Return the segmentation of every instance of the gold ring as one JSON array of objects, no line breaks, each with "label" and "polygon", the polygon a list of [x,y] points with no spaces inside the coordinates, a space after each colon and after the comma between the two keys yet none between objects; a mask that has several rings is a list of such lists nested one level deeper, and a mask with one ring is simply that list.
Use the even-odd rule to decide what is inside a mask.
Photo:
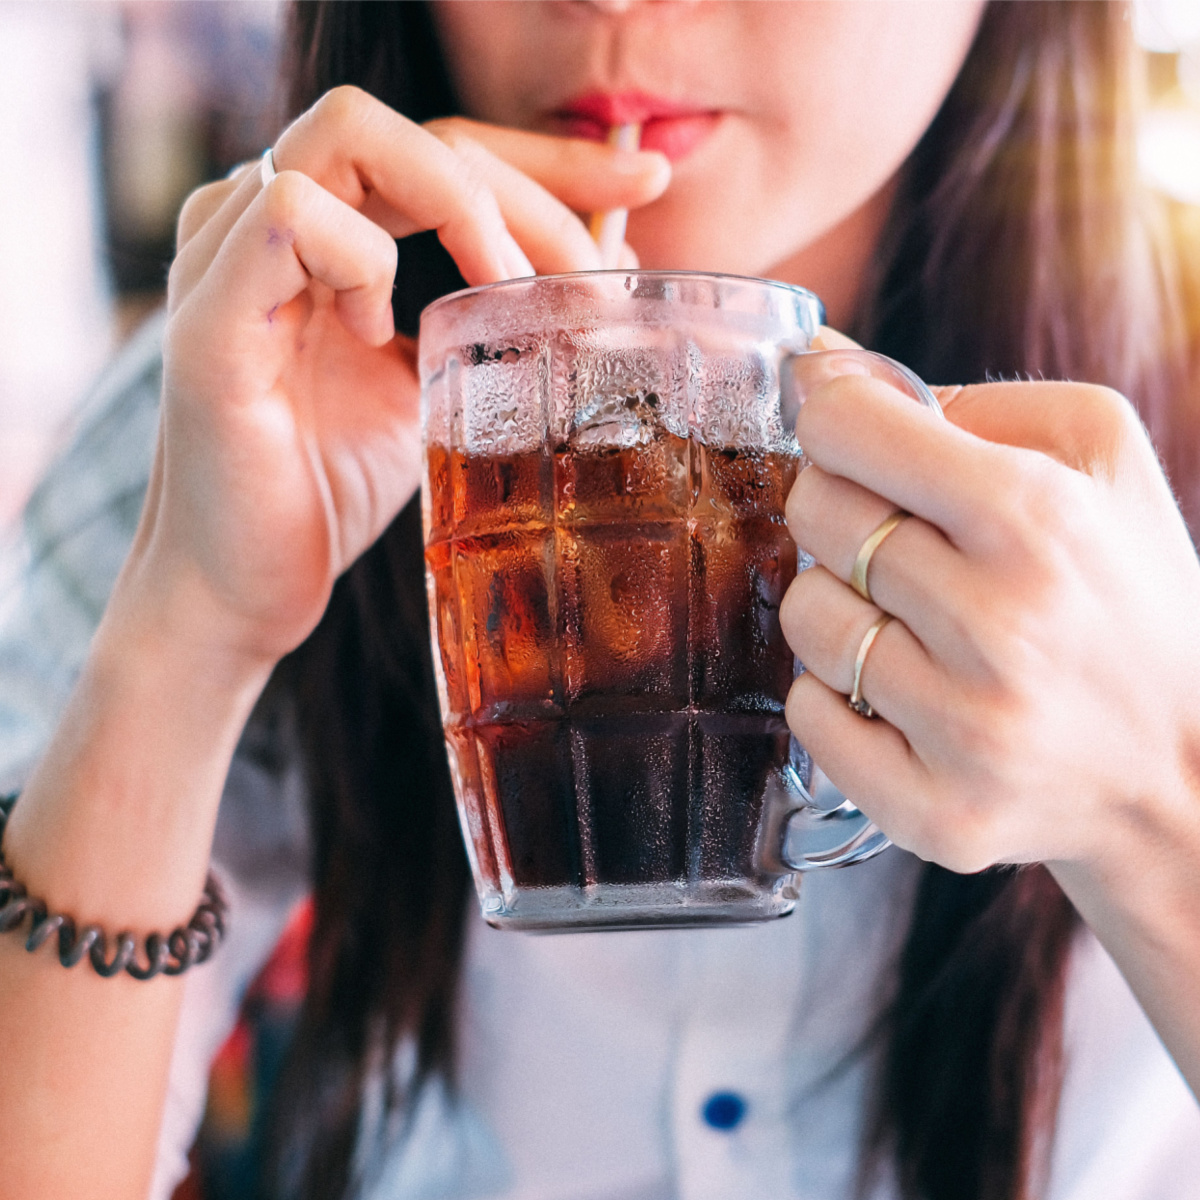
[{"label": "gold ring", "polygon": [[868,586],[867,577],[871,558],[882,543],[899,524],[911,514],[899,509],[883,521],[866,539],[859,550],[853,565],[850,577],[850,585],[861,597],[869,602],[874,603]]},{"label": "gold ring", "polygon": [[861,681],[862,671],[867,656],[878,634],[887,623],[894,619],[892,614],[883,613],[868,629],[860,642],[855,659],[852,690],[848,698],[849,707],[858,714],[869,719],[874,718],[876,714],[872,707],[862,696]]}]

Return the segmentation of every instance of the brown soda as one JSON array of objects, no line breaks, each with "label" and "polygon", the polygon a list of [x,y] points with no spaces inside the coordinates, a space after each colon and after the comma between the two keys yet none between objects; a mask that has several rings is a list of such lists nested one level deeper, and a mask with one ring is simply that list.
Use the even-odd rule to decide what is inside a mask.
[{"label": "brown soda", "polygon": [[789,454],[707,447],[698,441],[664,434],[641,446],[599,449],[567,447],[507,456],[473,456],[431,445],[428,466],[434,489],[427,560],[445,693],[447,741],[479,871],[492,887],[581,888],[625,884],[719,882],[763,873],[754,856],[767,781],[787,762],[788,736],[783,714],[793,659],[779,629],[778,606],[796,570],[796,549],[784,526],[783,505],[798,465]]}]

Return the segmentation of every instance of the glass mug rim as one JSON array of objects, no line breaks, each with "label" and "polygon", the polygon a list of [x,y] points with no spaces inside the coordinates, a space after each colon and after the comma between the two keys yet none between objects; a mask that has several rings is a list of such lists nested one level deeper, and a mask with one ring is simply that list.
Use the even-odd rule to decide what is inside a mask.
[{"label": "glass mug rim", "polygon": [[683,280],[710,280],[715,282],[764,288],[789,293],[803,298],[813,309],[817,327],[824,325],[826,315],[824,303],[817,294],[802,286],[768,278],[731,273],[684,269],[639,268],[632,268],[571,272],[526,276],[458,289],[431,302],[419,313],[421,323],[444,307],[480,296],[561,282],[592,281],[633,277],[663,281],[677,278]]},{"label": "glass mug rim", "polygon": [[[696,292],[679,295],[640,289],[636,283],[711,283],[714,301],[722,291],[778,297],[792,302],[751,311],[731,307],[729,331],[735,340],[745,339],[747,348],[774,346],[779,368],[776,402],[780,416],[786,417],[791,373],[783,370],[789,359],[805,356],[824,319],[824,305],[811,290],[781,281],[718,272],[626,269],[526,277],[458,290],[431,303],[422,311],[418,352],[422,394],[424,536],[431,610],[435,607],[435,588],[428,555],[433,544],[471,536],[454,527],[437,526],[432,520],[430,448],[444,439],[431,437],[433,404],[429,393],[457,349],[475,345],[481,327],[492,333],[488,316],[496,313],[495,346],[510,338],[552,332],[561,324],[598,328],[624,326],[626,301],[631,312],[640,304],[658,307],[640,328],[673,328],[662,314],[676,307],[681,311],[676,332],[685,339],[714,326],[701,313],[721,314],[721,303],[705,303]],[[486,921],[500,927],[556,931],[758,921],[793,911],[796,896],[797,874],[864,861],[891,844],[850,801],[817,807],[805,784],[812,760],[796,745],[777,782],[791,794],[790,806],[765,799],[757,816],[758,848],[755,855],[759,877],[775,876],[776,910],[735,916],[681,912],[664,898],[661,914],[622,920],[619,911],[593,908],[591,923],[577,911],[561,920],[554,917],[525,918],[485,896],[472,842],[480,815],[469,821],[461,792],[464,786],[451,743],[450,713],[439,650],[440,616],[431,611],[431,628],[443,721],[459,812]],[[938,407],[927,388],[907,369],[873,352],[855,351],[881,363],[919,402]],[[563,286],[564,307],[525,308],[523,298],[532,292],[553,290]],[[589,309],[588,286],[595,288],[595,303],[616,302],[617,314]],[[494,460],[499,450],[480,453],[467,447],[459,452]],[[489,302],[473,313],[470,304],[481,299]],[[453,435],[442,449],[450,452],[457,443]],[[504,297],[513,297],[513,310],[505,311]],[[569,291],[572,283],[584,285],[577,294]],[[700,436],[689,424],[688,439]],[[454,603],[465,604],[459,591]],[[698,315],[689,325],[688,311]],[[577,400],[567,398],[567,411]],[[551,526],[557,528],[557,508]]]}]

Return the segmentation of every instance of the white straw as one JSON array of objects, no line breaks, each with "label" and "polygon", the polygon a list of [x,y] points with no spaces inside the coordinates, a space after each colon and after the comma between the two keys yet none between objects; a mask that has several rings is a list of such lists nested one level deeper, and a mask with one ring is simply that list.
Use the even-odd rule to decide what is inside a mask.
[{"label": "white straw", "polygon": [[[624,207],[591,214],[589,230],[599,249],[602,269],[614,269],[618,267],[620,254],[625,238],[628,211]],[[608,138],[608,144],[622,150],[637,150],[640,144],[641,122],[629,122],[611,127]]]}]

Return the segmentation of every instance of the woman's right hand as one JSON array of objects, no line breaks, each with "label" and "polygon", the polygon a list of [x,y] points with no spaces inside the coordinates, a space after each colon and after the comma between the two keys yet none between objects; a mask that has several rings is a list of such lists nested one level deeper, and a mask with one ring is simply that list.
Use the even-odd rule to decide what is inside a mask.
[{"label": "woman's right hand", "polygon": [[448,119],[419,127],[356,88],[332,90],[285,131],[273,149],[277,175],[264,189],[257,163],[195,193],[180,216],[179,251],[169,278],[162,427],[146,508],[121,588],[145,598],[183,635],[220,643],[259,662],[273,662],[307,636],[323,612],[333,581],[376,539],[418,488],[420,435],[415,343],[393,333],[391,306],[397,238],[434,228],[469,284],[478,285],[526,274],[597,268],[599,255],[576,212],[643,205],[663,192],[670,170],[662,155]]},{"label": "woman's right hand", "polygon": [[[187,921],[202,886],[218,803],[237,740],[270,668],[319,621],[335,578],[377,537],[418,487],[418,391],[412,341],[393,336],[390,306],[397,236],[435,228],[470,284],[481,284],[528,272],[595,268],[597,255],[575,211],[644,204],[662,191],[669,171],[664,158],[454,120],[420,128],[355,89],[338,89],[285,131],[274,149],[279,175],[263,189],[257,165],[196,193],[181,216],[180,252],[171,272],[162,418],[157,453],[139,531],[62,721],[4,833],[6,859],[31,892],[81,919],[141,933]],[[8,1087],[0,1098],[0,1196],[145,1196],[149,1185],[181,993],[176,980],[132,985],[59,966],[47,948],[33,956],[12,936],[0,942],[0,1054]]]}]

